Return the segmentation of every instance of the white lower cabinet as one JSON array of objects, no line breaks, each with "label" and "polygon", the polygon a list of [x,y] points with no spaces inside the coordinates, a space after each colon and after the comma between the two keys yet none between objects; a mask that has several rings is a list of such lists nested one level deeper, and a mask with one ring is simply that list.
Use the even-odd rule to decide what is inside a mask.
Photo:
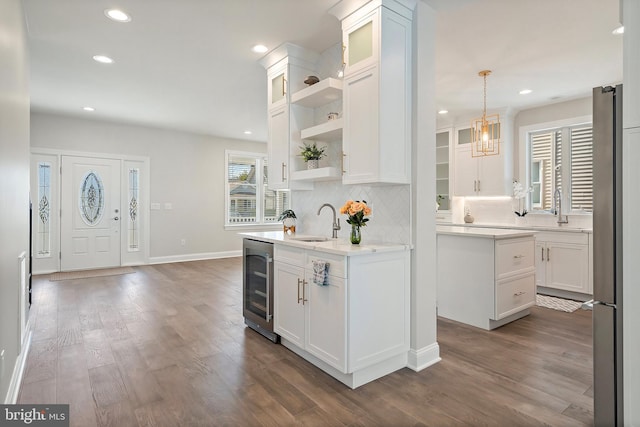
[{"label": "white lower cabinet", "polygon": [[[592,294],[590,267],[589,235],[585,233],[561,232],[541,232],[536,235],[536,286],[583,294]],[[543,290],[542,293],[548,293]]]},{"label": "white lower cabinet", "polygon": [[[529,236],[496,239],[491,236],[478,236],[438,234],[437,243],[438,268],[437,275],[437,299],[438,315],[450,319],[488,330],[493,329],[529,314],[529,308],[535,305],[536,296],[534,271],[534,240],[532,232]],[[461,253],[467,254],[462,260]]]},{"label": "white lower cabinet", "polygon": [[[281,338],[282,344],[347,385],[354,388],[406,366],[409,347],[409,250],[353,256],[344,256],[276,244],[274,250],[274,330]],[[326,286],[313,283],[313,260],[322,260],[329,263],[329,274]]]}]

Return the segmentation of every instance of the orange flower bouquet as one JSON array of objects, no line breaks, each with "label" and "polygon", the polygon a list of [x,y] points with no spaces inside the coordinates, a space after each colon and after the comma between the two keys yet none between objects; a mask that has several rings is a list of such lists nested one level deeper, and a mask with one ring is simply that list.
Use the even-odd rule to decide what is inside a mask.
[{"label": "orange flower bouquet", "polygon": [[365,200],[359,201],[348,200],[340,209],[340,213],[348,215],[347,223],[352,226],[350,238],[352,244],[360,244],[361,238],[360,227],[366,226],[366,224],[370,219],[365,217],[371,215],[371,208],[368,207]]}]

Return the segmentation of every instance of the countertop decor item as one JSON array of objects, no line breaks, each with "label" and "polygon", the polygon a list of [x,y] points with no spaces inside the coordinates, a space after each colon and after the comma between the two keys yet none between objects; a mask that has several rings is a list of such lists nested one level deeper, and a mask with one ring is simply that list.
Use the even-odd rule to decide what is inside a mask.
[{"label": "countertop decor item", "polygon": [[364,217],[371,215],[371,208],[368,207],[365,200],[359,201],[348,200],[340,210],[340,213],[348,215],[347,223],[352,226],[350,236],[350,240],[352,244],[359,244],[361,241],[361,232],[360,228],[365,226],[369,219]]},{"label": "countertop decor item", "polygon": [[309,75],[311,76],[307,76],[307,77],[304,81],[304,83],[310,86],[320,81],[318,77],[317,76]]},{"label": "countertop decor item", "polygon": [[525,190],[522,184],[517,180],[513,180],[513,196],[517,201],[517,207],[514,212],[517,217],[524,217],[528,212],[525,207],[525,199],[527,194],[532,192],[534,188],[530,187]]},{"label": "countertop decor item", "polygon": [[474,218],[470,213],[470,209],[465,207],[465,215],[463,219],[465,223],[472,223],[474,222]]},{"label": "countertop decor item", "polygon": [[294,211],[289,209],[282,212],[278,218],[278,221],[282,221],[284,233],[288,235],[295,234],[296,230],[296,220],[297,218]]},{"label": "countertop decor item", "polygon": [[310,144],[305,143],[303,147],[300,147],[302,150],[300,154],[304,159],[307,164],[307,169],[316,169],[318,166],[318,161],[322,158],[326,156],[325,151],[327,147],[318,147],[316,143],[314,142]]}]

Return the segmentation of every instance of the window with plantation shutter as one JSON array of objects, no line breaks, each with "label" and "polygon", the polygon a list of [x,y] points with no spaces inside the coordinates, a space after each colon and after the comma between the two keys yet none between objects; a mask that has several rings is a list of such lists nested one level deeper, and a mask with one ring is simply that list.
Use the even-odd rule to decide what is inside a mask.
[{"label": "window with plantation shutter", "polygon": [[248,153],[226,151],[226,225],[255,225],[276,223],[281,212],[289,208],[290,200],[288,191],[274,191],[268,189],[268,175],[267,160],[264,155]]},{"label": "window with plantation shutter", "polygon": [[568,127],[529,133],[529,158],[531,174],[529,181],[531,185],[530,210],[539,210],[550,211],[554,206],[554,196],[556,189],[560,189],[563,196],[562,200],[564,211],[592,211],[593,186],[592,157],[592,130],[591,125],[580,125],[582,126]]}]

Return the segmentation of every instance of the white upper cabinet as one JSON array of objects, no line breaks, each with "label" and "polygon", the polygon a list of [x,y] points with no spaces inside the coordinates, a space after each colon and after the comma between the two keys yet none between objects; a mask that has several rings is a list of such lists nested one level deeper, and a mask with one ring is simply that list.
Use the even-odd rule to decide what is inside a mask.
[{"label": "white upper cabinet", "polygon": [[261,61],[267,72],[268,139],[268,167],[270,179],[268,185],[270,189],[275,190],[292,189],[297,190],[306,190],[314,188],[312,183],[296,181],[291,179],[292,173],[297,170],[302,169],[304,165],[302,158],[298,156],[302,142],[300,130],[311,125],[313,120],[312,114],[307,108],[292,106],[291,101],[291,94],[299,91],[307,87],[304,81],[308,75],[313,75],[316,61],[318,57],[316,53],[308,51],[298,46],[286,43],[273,51]]},{"label": "white upper cabinet", "polygon": [[508,114],[501,114],[500,133],[500,151],[498,155],[479,157],[473,157],[471,150],[471,130],[468,125],[455,129],[455,157],[453,187],[455,196],[511,196],[513,179],[513,117]]},{"label": "white upper cabinet", "polygon": [[410,182],[411,116],[411,64],[412,10],[416,2],[378,1],[370,2],[355,11],[342,8],[340,4],[330,11],[342,21],[345,71],[343,91],[344,113],[343,145],[344,157],[344,167],[343,184],[372,183],[398,183],[405,184]]}]

